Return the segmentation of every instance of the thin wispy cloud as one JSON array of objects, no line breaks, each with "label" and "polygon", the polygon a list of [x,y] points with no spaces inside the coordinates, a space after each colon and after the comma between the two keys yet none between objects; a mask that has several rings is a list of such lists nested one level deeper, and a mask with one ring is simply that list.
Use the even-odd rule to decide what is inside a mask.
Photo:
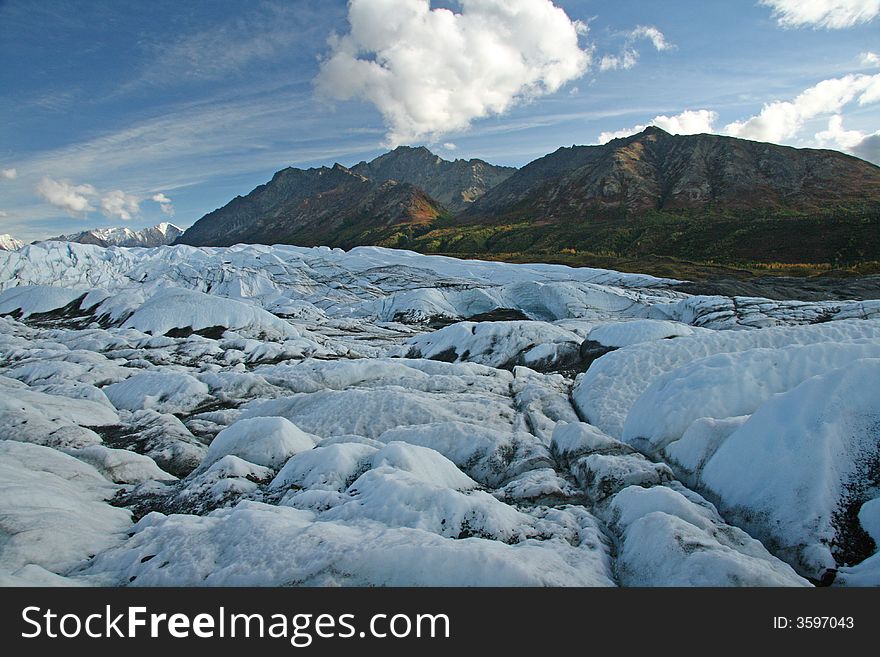
[{"label": "thin wispy cloud", "polygon": [[774,16],[780,26],[792,28],[799,27],[818,27],[832,29],[840,29],[870,22],[880,14],[880,0],[760,0],[760,4],[771,8]]},{"label": "thin wispy cloud", "polygon": [[17,170],[14,168],[8,168],[0,170],[0,180],[15,180],[17,177]]},{"label": "thin wispy cloud", "polygon": [[265,62],[275,62],[296,51],[309,31],[318,29],[320,5],[312,2],[293,5],[278,3],[263,3],[242,15],[211,26],[145,45],[146,59],[140,74],[120,87],[117,93],[122,94],[143,86],[169,86],[227,79],[244,73],[252,66]]},{"label": "thin wispy cloud", "polygon": [[418,0],[349,0],[349,34],[330,38],[331,51],[316,79],[316,90],[327,98],[338,100],[360,99],[372,103],[380,111],[388,128],[387,141],[389,147],[423,140],[436,141],[441,135],[466,129],[475,119],[504,114],[516,105],[557,90],[585,73],[590,63],[590,51],[579,46],[579,37],[587,32],[586,25],[570,19],[565,12],[548,0],[462,0],[460,14],[443,8],[431,9],[429,3]]},{"label": "thin wispy cloud", "polygon": [[208,176],[255,170],[283,163],[285,159],[279,147],[270,149],[263,147],[291,126],[292,117],[310,102],[304,94],[283,93],[267,98],[262,97],[223,102],[209,101],[178,106],[172,111],[90,139],[23,159],[19,166],[20,172],[32,175],[40,172],[73,179],[113,179],[117,184],[144,196],[156,189],[172,189],[192,184]]},{"label": "thin wispy cloud", "polygon": [[670,43],[659,29],[653,26],[646,26],[640,25],[628,33],[623,47],[619,54],[611,55],[605,55],[600,59],[599,66],[600,70],[604,71],[622,69],[627,70],[636,66],[640,57],[640,52],[635,45],[642,40],[648,40],[658,52],[666,51],[674,48],[674,45]]}]

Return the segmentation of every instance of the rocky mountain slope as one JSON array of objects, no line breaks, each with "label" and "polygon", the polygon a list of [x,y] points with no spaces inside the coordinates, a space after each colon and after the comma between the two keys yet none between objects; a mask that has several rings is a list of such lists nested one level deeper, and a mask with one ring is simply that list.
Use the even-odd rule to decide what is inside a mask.
[{"label": "rocky mountain slope", "polygon": [[237,243],[286,243],[350,247],[368,240],[371,230],[384,235],[387,228],[402,224],[429,224],[441,214],[442,208],[422,190],[411,185],[390,180],[380,184],[341,165],[306,170],[288,168],[276,173],[270,182],[258,187],[245,197],[237,197],[227,205],[205,216],[188,229],[178,242],[193,245],[231,245]]},{"label": "rocky mountain slope", "polygon": [[493,166],[479,160],[449,162],[438,157],[424,148],[401,147],[370,162],[362,162],[349,169],[341,165],[304,170],[290,167],[276,173],[272,180],[197,221],[179,241],[191,245],[230,245],[238,242],[255,243],[283,243],[348,247],[384,241],[397,232],[397,227],[425,227],[450,210],[463,208],[486,191],[512,173],[513,169]]},{"label": "rocky mountain slope", "polygon": [[675,136],[653,127],[633,136],[614,140],[605,145],[562,148],[515,171],[476,160],[447,162],[424,148],[402,148],[351,168],[284,169],[265,185],[200,219],[179,241],[195,245],[229,245],[237,242],[343,246],[374,244],[434,253],[477,255],[533,253],[543,259],[565,251],[640,258],[653,255],[705,262],[829,263],[836,267],[880,259],[880,167],[836,151],[794,148],[713,135]]},{"label": "rocky mountain slope", "polygon": [[602,146],[579,146],[563,148],[522,168],[483,196],[467,210],[469,220],[496,220],[512,216],[540,220],[568,218],[589,218],[589,214],[618,209],[635,214],[647,211],[739,211],[785,209],[791,211],[814,211],[845,204],[880,201],[880,167],[835,151],[794,148],[715,135],[673,135],[651,126],[637,135],[614,140]]},{"label": "rocky mountain slope", "polygon": [[418,186],[452,212],[459,212],[467,208],[489,190],[506,179],[515,172],[516,168],[495,166],[479,159],[447,161],[423,147],[414,148],[402,146],[369,162],[362,162],[352,167],[352,171],[377,181],[394,180]]}]

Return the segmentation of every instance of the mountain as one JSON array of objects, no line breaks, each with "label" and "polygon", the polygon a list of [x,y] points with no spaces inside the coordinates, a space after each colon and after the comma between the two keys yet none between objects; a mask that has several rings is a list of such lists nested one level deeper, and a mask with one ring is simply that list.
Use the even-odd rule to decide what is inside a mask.
[{"label": "mountain", "polygon": [[45,241],[65,241],[102,246],[143,247],[152,247],[170,245],[184,233],[183,229],[167,222],[162,222],[155,226],[134,231],[126,227],[117,227],[102,229],[94,229],[77,233],[55,237]]},{"label": "mountain", "polygon": [[834,266],[880,260],[880,167],[836,151],[794,148],[715,135],[674,135],[653,126],[636,135],[611,141],[604,145],[564,147],[517,170],[492,166],[480,160],[447,162],[424,148],[401,147],[376,159],[348,168],[286,169],[277,173],[270,182],[202,218],[180,238],[179,243],[217,246],[243,242],[342,246],[376,244],[425,252],[475,256],[551,258],[582,264],[606,258],[666,257],[697,262],[750,263],[829,263]]},{"label": "mountain", "polygon": [[[534,254],[546,259],[569,253],[618,258],[672,257],[681,260],[730,263],[824,263],[839,267],[880,259],[880,166],[831,150],[801,149],[714,135],[672,135],[655,127],[601,146],[576,146],[560,149],[525,166],[492,189],[446,225],[418,236],[404,246],[415,250],[467,254]],[[588,262],[584,255],[565,261]]]},{"label": "mountain", "polygon": [[443,212],[442,207],[422,190],[410,184],[390,180],[378,183],[341,165],[337,164],[329,168],[307,169],[287,168],[276,173],[270,182],[260,186],[244,197],[237,197],[225,206],[201,218],[177,240],[180,244],[224,246],[240,243],[288,243],[308,246],[321,245],[349,247],[384,238],[396,231],[398,226],[428,225]]},{"label": "mountain", "polygon": [[8,234],[0,234],[0,250],[8,251],[12,251],[20,249],[24,246],[23,242],[14,238]]},{"label": "mountain", "polygon": [[370,242],[400,239],[409,228],[428,224],[449,211],[458,211],[513,173],[515,168],[493,166],[480,160],[445,161],[424,148],[400,147],[370,162],[361,162],[349,169],[341,165],[304,170],[290,167],[276,173],[271,181],[198,220],[178,242],[193,245],[230,245],[238,242],[293,243],[303,245],[324,245],[348,247]]},{"label": "mountain", "polygon": [[466,212],[472,218],[524,216],[540,220],[582,216],[587,213],[619,208],[635,213],[647,211],[781,209],[811,211],[841,204],[880,199],[880,168],[837,151],[794,148],[715,135],[673,135],[653,126],[634,136],[614,140],[602,146],[577,146],[561,149],[522,168],[476,201]]},{"label": "mountain", "polygon": [[447,161],[423,147],[414,148],[402,146],[369,162],[361,162],[350,169],[354,172],[376,181],[394,180],[411,184],[419,187],[451,211],[460,213],[489,190],[511,176],[517,169],[510,167],[495,166],[479,159]]}]

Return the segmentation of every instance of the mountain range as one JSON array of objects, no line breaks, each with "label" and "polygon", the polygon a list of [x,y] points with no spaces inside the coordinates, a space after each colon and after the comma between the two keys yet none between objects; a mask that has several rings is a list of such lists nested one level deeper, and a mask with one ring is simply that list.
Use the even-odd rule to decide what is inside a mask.
[{"label": "mountain range", "polygon": [[65,241],[102,246],[143,247],[153,247],[173,244],[185,231],[172,223],[162,222],[155,226],[149,227],[136,231],[126,227],[98,228],[71,234],[58,236],[45,241]]},{"label": "mountain range", "polygon": [[716,135],[673,135],[653,126],[638,134],[599,145],[563,147],[518,169],[495,166],[481,160],[444,160],[425,148],[400,147],[369,162],[312,169],[285,168],[253,191],[202,217],[177,240],[181,244],[223,246],[238,243],[281,243],[343,247],[371,244],[454,255],[551,257],[580,252],[616,257],[662,256],[716,262],[849,263],[880,259],[880,167],[836,151],[795,148]]},{"label": "mountain range", "polygon": [[277,172],[270,181],[197,221],[178,241],[183,244],[228,246],[239,242],[256,243],[287,243],[307,246],[326,245],[347,247],[383,242],[400,227],[427,230],[441,217],[466,208],[487,191],[514,173],[514,168],[493,166],[481,160],[444,161],[425,148],[400,147],[369,162],[362,162],[350,168],[339,165],[304,170],[290,167]]}]

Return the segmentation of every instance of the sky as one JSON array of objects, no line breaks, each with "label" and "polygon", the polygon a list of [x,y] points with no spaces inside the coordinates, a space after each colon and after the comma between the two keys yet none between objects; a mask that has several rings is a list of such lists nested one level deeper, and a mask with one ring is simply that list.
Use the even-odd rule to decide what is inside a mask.
[{"label": "sky", "polygon": [[496,164],[521,166],[562,146],[597,144],[655,125],[677,134],[708,132],[802,147],[834,148],[880,164],[880,0],[341,0],[0,0],[0,231],[26,241],[89,229],[124,225],[136,229],[167,220],[184,227],[266,181],[280,168],[357,164],[399,145],[424,145],[446,159],[477,157]]}]

